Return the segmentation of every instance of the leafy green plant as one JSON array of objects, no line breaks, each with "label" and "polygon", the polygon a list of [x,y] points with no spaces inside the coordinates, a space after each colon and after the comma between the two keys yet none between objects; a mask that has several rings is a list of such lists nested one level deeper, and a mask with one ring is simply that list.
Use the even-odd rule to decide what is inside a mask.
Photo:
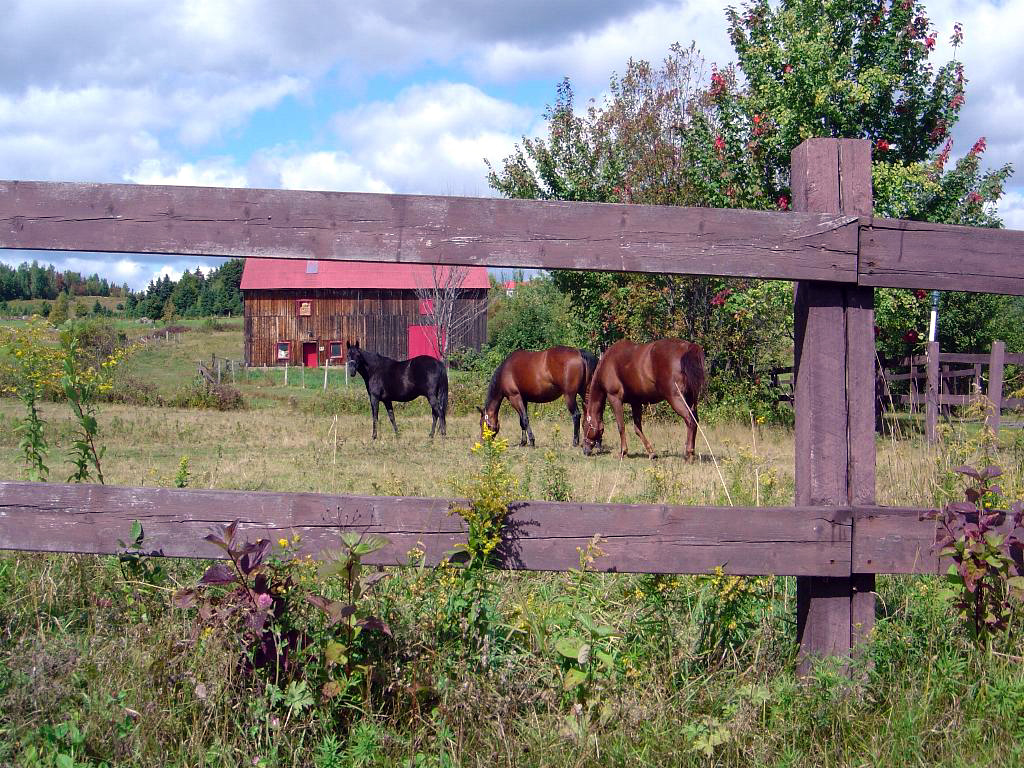
[{"label": "leafy green plant", "polygon": [[342,599],[332,600],[317,594],[306,594],[306,600],[321,610],[326,616],[326,628],[332,632],[321,643],[322,663],[324,672],[321,690],[323,699],[350,698],[352,690],[361,693],[363,699],[370,699],[368,687],[373,673],[372,644],[367,641],[367,634],[378,633],[391,637],[392,632],[387,623],[370,612],[366,598],[375,585],[388,575],[384,570],[364,574],[363,557],[385,547],[389,541],[383,536],[343,533],[341,552],[326,559],[319,569],[319,575],[325,579],[339,579]]},{"label": "leafy green plant", "polygon": [[703,578],[705,589],[700,601],[699,632],[695,650],[696,656],[712,665],[720,663],[727,654],[733,653],[744,644],[761,622],[770,600],[771,579],[763,577],[753,578],[726,574],[723,568],[717,567],[712,575]]},{"label": "leafy green plant", "polygon": [[116,358],[111,358],[96,367],[88,367],[81,364],[79,340],[73,331],[64,334],[62,340],[63,362],[63,374],[61,378],[61,387],[78,424],[78,429],[75,434],[69,459],[75,470],[68,478],[68,482],[88,482],[94,475],[101,485],[104,481],[101,460],[106,448],[98,444],[97,395],[109,387],[108,371],[116,362]]},{"label": "leafy green plant", "polygon": [[565,718],[570,734],[582,741],[595,725],[603,725],[609,722],[614,713],[611,703],[601,697],[599,683],[609,680],[616,670],[615,652],[610,643],[610,639],[619,635],[613,627],[595,623],[586,613],[580,613],[575,618],[585,634],[581,638],[580,634],[568,634],[556,639],[555,648],[561,660],[563,675],[562,689],[571,697],[573,704],[571,713]]},{"label": "leafy green plant", "polygon": [[[339,552],[326,554],[318,570],[311,558],[293,552],[299,539],[279,539],[277,554],[269,540],[239,542],[236,521],[205,538],[226,552],[228,562],[210,565],[196,587],[177,592],[174,603],[183,608],[197,606],[200,620],[210,625],[230,628],[237,639],[245,669],[265,680],[265,691],[270,707],[283,710],[287,721],[317,707],[333,719],[356,710],[370,698],[378,658],[384,651],[376,637],[391,636],[390,626],[369,609],[368,597],[375,584],[388,574],[384,572],[365,573],[362,558],[388,544],[385,537],[343,533]],[[339,590],[340,600],[324,596]]]},{"label": "leafy green plant", "polygon": [[500,623],[498,598],[487,572],[494,567],[509,507],[516,496],[519,488],[517,479],[510,471],[503,457],[508,447],[507,441],[498,437],[485,426],[483,437],[471,450],[482,459],[482,467],[472,478],[457,487],[457,491],[468,498],[468,506],[453,508],[449,514],[459,515],[467,523],[467,544],[456,547],[442,563],[442,573],[450,568],[459,574],[444,607],[445,623],[449,637],[458,637],[471,650],[481,652],[481,661],[486,665],[488,648]]},{"label": "leafy green plant", "polygon": [[118,544],[121,549],[118,559],[122,574],[125,580],[132,583],[154,586],[163,584],[167,578],[166,568],[162,561],[162,551],[145,552],[143,548],[145,536],[143,527],[139,520],[133,520],[131,527],[130,539],[128,543],[119,539]]},{"label": "leafy green plant", "polygon": [[544,463],[541,473],[541,495],[545,500],[566,502],[571,500],[573,490],[568,471],[558,460],[554,451],[549,450],[544,453]]},{"label": "leafy green plant", "polygon": [[[938,520],[941,535],[934,546],[939,555],[953,560],[946,573],[958,613],[965,621],[971,640],[990,651],[994,638],[1008,629],[1015,605],[1024,599],[1024,502],[1014,502],[1007,511],[1003,511],[1004,501],[1000,487],[990,482],[1002,474],[1001,468],[990,466],[980,470],[964,466],[956,470],[971,480],[965,491],[965,500],[946,504],[944,511],[932,513],[929,517]],[[1011,525],[1008,533],[998,530],[1009,518]]]},{"label": "leafy green plant", "polygon": [[8,354],[0,360],[0,371],[4,379],[0,389],[17,395],[24,405],[25,416],[15,427],[15,432],[21,436],[18,447],[23,459],[26,479],[35,482],[45,481],[50,473],[45,461],[49,447],[44,434],[45,421],[39,416],[38,404],[43,397],[57,388],[59,376],[59,353],[47,323],[41,317],[35,316],[22,328],[0,328],[0,348]]}]

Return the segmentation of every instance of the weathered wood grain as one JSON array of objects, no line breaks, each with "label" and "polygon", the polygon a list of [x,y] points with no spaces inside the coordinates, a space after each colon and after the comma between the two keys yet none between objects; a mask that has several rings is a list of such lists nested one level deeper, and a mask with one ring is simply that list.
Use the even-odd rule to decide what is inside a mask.
[{"label": "weathered wood grain", "polygon": [[1024,295],[1024,232],[984,228],[977,228],[865,217],[861,232],[858,282],[862,285],[983,292]]},{"label": "weathered wood grain", "polygon": [[[855,385],[863,376],[864,353],[861,337],[866,325],[871,329],[873,300],[868,289],[851,295],[843,284],[799,281],[795,290],[794,321],[795,494],[797,504],[840,506],[847,504],[853,491],[850,478],[856,473],[859,492],[874,496],[873,389],[873,331],[862,342],[871,344],[870,360],[872,436],[868,446],[859,433],[860,421],[850,422],[849,363],[859,366],[853,375]],[[836,140],[814,139],[803,142],[791,153],[791,183],[794,210],[841,213],[845,196],[858,214],[865,204],[870,209],[870,166],[861,167],[862,144],[856,142],[844,147]],[[800,646],[799,674],[807,674],[814,657],[849,654],[854,633],[852,616],[853,584],[849,573],[839,578],[806,577],[797,581],[797,633]],[[852,433],[866,463],[855,468],[850,457]],[[843,162],[855,164],[847,180],[843,182]],[[860,189],[867,180],[867,190]]]},{"label": "weathered wood grain", "polygon": [[0,248],[12,248],[480,265],[812,279],[855,282],[859,223],[857,217],[660,206],[304,191],[8,181],[0,183]]},{"label": "weathered wood grain", "polygon": [[[948,558],[939,558],[932,548],[936,538],[938,522],[921,517],[931,510],[915,508],[873,507],[854,508],[853,519],[852,569],[867,573],[916,574],[944,574],[951,562]],[[1012,518],[1008,517],[998,529],[1005,533],[1012,529]]]},{"label": "weathered wood grain", "polygon": [[[310,493],[279,493],[23,483],[0,483],[0,549],[110,554],[119,551],[118,539],[128,540],[132,520],[140,520],[146,535],[144,549],[169,556],[215,558],[221,551],[202,539],[213,526],[239,520],[242,533],[251,539],[301,536],[304,551],[314,555],[337,546],[340,529],[385,535],[391,543],[368,560],[381,564],[405,564],[410,549],[417,546],[425,550],[428,564],[434,564],[465,539],[462,519],[448,514],[452,501],[431,498],[339,496]],[[850,509],[681,507],[661,505],[614,505],[536,502],[514,504],[500,552],[504,568],[532,570],[565,570],[579,566],[578,547],[584,547],[594,534],[600,534],[606,556],[597,559],[596,570],[656,573],[708,573],[719,567],[732,574],[841,575],[850,573]]]}]

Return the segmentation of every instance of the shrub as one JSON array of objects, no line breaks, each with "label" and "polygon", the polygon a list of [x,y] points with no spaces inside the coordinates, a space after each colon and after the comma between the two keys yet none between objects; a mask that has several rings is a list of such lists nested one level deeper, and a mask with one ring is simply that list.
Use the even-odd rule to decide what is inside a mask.
[{"label": "shrub", "polygon": [[173,407],[203,409],[224,411],[242,409],[245,405],[241,392],[236,388],[228,384],[212,385],[197,377],[176,393],[167,403]]}]

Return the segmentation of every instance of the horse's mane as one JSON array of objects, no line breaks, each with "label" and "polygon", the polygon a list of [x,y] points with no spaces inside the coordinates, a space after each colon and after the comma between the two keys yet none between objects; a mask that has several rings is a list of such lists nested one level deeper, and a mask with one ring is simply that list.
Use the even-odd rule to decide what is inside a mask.
[{"label": "horse's mane", "polygon": [[495,369],[488,386],[487,394],[484,406],[485,409],[492,402],[497,398],[497,393],[501,374],[505,366],[507,359],[506,359]]},{"label": "horse's mane", "polygon": [[366,349],[360,349],[362,355],[366,361],[368,367],[375,368],[383,364],[398,362],[396,360],[376,352]]}]

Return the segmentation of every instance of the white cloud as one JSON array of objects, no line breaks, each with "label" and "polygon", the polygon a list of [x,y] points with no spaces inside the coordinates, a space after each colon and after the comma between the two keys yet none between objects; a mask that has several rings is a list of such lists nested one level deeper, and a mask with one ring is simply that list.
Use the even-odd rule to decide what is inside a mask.
[{"label": "white cloud", "polygon": [[1000,208],[1007,227],[1024,228],[1024,222],[1019,214],[1021,192],[1024,188],[1024,136],[1021,131],[1024,120],[1024,84],[1016,74],[1024,70],[1024,47],[1020,46],[1021,20],[1024,16],[1024,0],[932,0],[926,4],[938,33],[936,61],[946,61],[954,54],[948,40],[955,22],[963,23],[964,41],[956,56],[963,62],[967,79],[967,99],[954,133],[957,151],[962,154],[981,136],[986,136],[988,149],[984,157],[985,166],[993,167],[1013,162],[1017,174],[1009,182],[1009,193]]},{"label": "white cloud", "polygon": [[388,193],[393,190],[387,183],[378,178],[368,169],[351,160],[343,151],[319,151],[306,154],[282,158],[278,162],[278,170],[281,187],[289,189]]},{"label": "white cloud", "polygon": [[451,194],[487,194],[484,158],[498,160],[508,154],[534,117],[534,111],[490,96],[475,86],[455,83],[439,83],[412,87],[402,91],[392,102],[374,102],[335,116],[335,125],[341,142],[350,148],[350,153],[397,192]]},{"label": "white cloud", "polygon": [[576,32],[543,47],[532,43],[514,40],[500,41],[480,51],[478,65],[488,77],[505,82],[525,77],[568,76],[576,83],[588,88],[606,85],[612,72],[621,72],[630,58],[657,62],[665,57],[673,43],[688,44],[694,40],[709,62],[724,63],[732,59],[732,50],[727,37],[724,4],[685,0],[658,5],[612,21],[597,29]]},{"label": "white cloud", "polygon": [[212,159],[199,164],[185,163],[172,167],[168,161],[152,158],[142,161],[135,169],[125,174],[124,180],[140,184],[196,186],[237,187],[248,187],[248,181],[244,172],[236,168],[231,160],[226,158]]}]

